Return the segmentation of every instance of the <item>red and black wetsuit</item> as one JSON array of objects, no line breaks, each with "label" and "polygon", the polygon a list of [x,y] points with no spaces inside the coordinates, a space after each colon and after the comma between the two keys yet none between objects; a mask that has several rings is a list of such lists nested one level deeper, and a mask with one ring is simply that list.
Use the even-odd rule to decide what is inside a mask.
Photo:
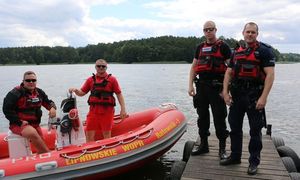
[{"label": "red and black wetsuit", "polygon": [[8,93],[4,99],[3,106],[3,111],[5,115],[5,116],[9,121],[11,126],[12,125],[22,126],[22,121],[26,121],[31,125],[39,125],[41,121],[42,111],[40,106],[44,106],[49,111],[52,107],[56,108],[55,103],[51,100],[48,99],[48,97],[42,89],[37,88],[32,92],[31,92],[24,88],[22,84],[21,85],[21,86],[16,87]]}]

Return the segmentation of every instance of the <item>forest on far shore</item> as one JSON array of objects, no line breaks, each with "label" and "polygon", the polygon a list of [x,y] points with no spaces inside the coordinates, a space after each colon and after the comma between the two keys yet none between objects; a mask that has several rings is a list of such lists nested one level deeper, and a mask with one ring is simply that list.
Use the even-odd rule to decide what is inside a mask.
[{"label": "forest on far shore", "polygon": [[[204,36],[200,38],[194,37],[184,37],[163,36],[159,37],[155,37],[136,40],[128,40],[111,43],[99,43],[96,45],[88,45],[85,47],[77,47],[79,48],[57,46],[53,47],[45,46],[19,47],[0,48],[0,65],[13,64],[45,64],[64,63],[68,64],[87,63],[95,62],[95,60],[100,58],[105,59],[109,62],[122,63],[145,63],[168,62],[182,62],[191,63],[194,56],[195,50],[199,43],[205,40]],[[300,62],[300,54],[290,53],[280,53],[277,49],[273,49],[276,56],[276,60],[280,62]],[[226,42],[231,48],[235,48],[238,41],[232,38],[228,39],[222,36],[219,38]]]}]

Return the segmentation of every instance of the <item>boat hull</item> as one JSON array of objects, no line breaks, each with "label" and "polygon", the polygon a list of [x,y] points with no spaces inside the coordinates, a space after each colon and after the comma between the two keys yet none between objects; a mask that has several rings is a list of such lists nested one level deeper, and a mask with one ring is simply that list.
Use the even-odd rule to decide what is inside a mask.
[{"label": "boat hull", "polygon": [[153,108],[142,112],[134,113],[124,120],[116,123],[112,134],[117,135],[112,138],[84,144],[81,146],[70,146],[58,151],[56,150],[49,153],[42,154],[31,157],[24,157],[20,159],[13,159],[7,158],[0,160],[0,169],[3,173],[2,176],[6,178],[19,179],[50,178],[69,179],[87,177],[91,177],[104,178],[116,175],[136,168],[158,158],[170,149],[180,138],[186,130],[186,121],[184,115],[176,109],[172,108],[158,108]]}]

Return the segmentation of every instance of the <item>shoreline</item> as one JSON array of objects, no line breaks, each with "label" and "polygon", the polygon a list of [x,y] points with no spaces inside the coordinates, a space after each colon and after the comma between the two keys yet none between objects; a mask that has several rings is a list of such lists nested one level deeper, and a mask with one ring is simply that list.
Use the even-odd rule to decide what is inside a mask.
[{"label": "shoreline", "polygon": [[[190,64],[193,62],[181,61],[156,61],[154,62],[138,62],[128,63],[112,62],[108,62],[108,64]],[[86,63],[51,63],[33,64],[4,64],[6,65],[0,64],[0,68],[2,66],[29,66],[50,65],[73,65],[90,64],[94,64],[94,62],[90,62]],[[279,61],[274,64],[295,64],[300,63],[300,62],[294,61]]]},{"label": "shoreline", "polygon": [[[147,62],[139,62],[127,63],[113,62],[109,62],[108,60],[108,64],[127,64],[125,65],[130,64],[190,64],[189,62],[183,61],[163,61]],[[94,64],[94,62],[90,62],[86,63],[50,63],[34,64],[4,64],[6,65],[0,64],[0,66],[31,66],[35,65],[33,66],[48,65],[73,65],[90,64]]]}]

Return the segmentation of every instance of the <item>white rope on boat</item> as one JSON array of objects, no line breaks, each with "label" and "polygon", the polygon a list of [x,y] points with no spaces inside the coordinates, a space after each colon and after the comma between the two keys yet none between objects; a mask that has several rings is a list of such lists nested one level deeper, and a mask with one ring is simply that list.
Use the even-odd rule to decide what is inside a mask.
[{"label": "white rope on boat", "polygon": [[[99,149],[93,150],[83,149],[81,154],[80,154],[76,156],[70,156],[65,153],[60,156],[63,157],[67,159],[75,159],[79,158],[84,155],[87,154],[95,153],[105,149],[110,149],[118,146],[121,145],[127,144],[132,142],[138,139],[145,139],[150,137],[153,132],[154,129],[152,128],[148,130],[148,133],[145,137],[144,134],[145,134],[144,132],[135,136],[134,138],[128,141],[122,140],[119,141],[119,142],[112,145],[102,145]],[[94,148],[89,148],[92,149]],[[128,137],[127,139],[129,139]],[[144,135],[141,135],[142,134]]]},{"label": "white rope on boat", "polygon": [[82,156],[86,153],[87,150],[85,149],[83,149],[81,154],[80,154],[77,156],[72,156],[74,157],[69,156],[66,154],[61,154],[62,157],[69,159],[74,159],[78,158]]}]

